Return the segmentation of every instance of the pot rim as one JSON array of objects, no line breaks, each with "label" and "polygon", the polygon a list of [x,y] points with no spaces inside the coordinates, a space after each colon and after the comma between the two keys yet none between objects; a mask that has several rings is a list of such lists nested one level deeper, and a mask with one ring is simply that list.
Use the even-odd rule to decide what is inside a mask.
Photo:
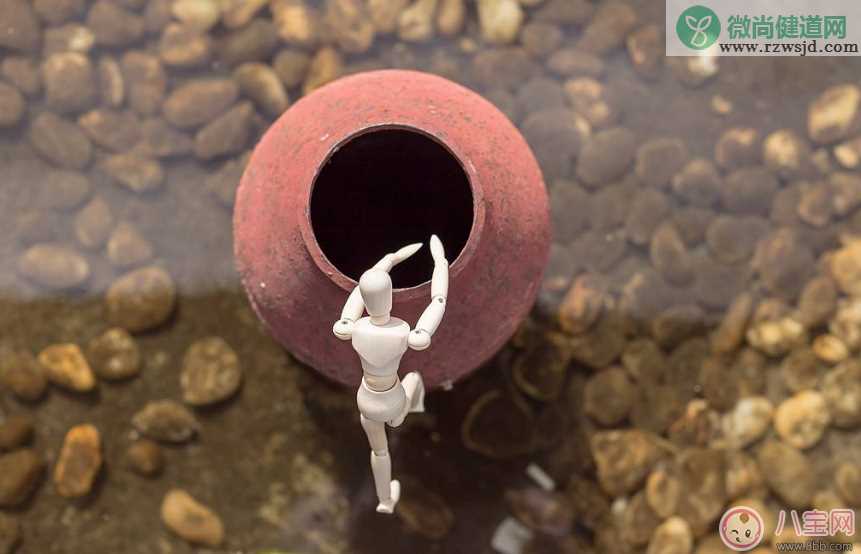
[{"label": "pot rim", "polygon": [[[376,123],[362,127],[333,144],[315,171],[310,186],[306,187],[304,197],[300,208],[303,212],[299,218],[300,231],[306,248],[317,267],[335,284],[349,294],[359,283],[344,274],[328,259],[317,241],[311,221],[310,200],[322,170],[337,151],[351,141],[362,135],[388,129],[400,129],[420,134],[432,140],[444,148],[451,154],[461,167],[465,174],[471,190],[473,207],[473,221],[466,244],[449,267],[450,279],[454,280],[465,268],[477,250],[483,233],[486,213],[483,188],[474,165],[465,153],[454,148],[430,130],[413,123]],[[393,289],[393,301],[409,301],[424,296],[429,296],[430,279],[411,287]]]}]

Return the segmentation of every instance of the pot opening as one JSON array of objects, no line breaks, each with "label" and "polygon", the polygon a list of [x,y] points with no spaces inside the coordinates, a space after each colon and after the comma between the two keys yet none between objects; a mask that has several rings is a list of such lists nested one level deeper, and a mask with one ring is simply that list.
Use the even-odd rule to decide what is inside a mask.
[{"label": "pot opening", "polygon": [[394,288],[409,288],[429,281],[433,271],[433,261],[428,247],[431,234],[437,234],[445,247],[447,260],[452,264],[467,243],[473,223],[473,202],[470,181],[460,163],[448,149],[421,132],[397,128],[385,128],[364,133],[351,139],[334,152],[319,172],[313,187],[310,204],[310,221],[318,245],[330,262],[345,275],[356,281],[384,255],[411,243],[422,242],[424,247],[409,259],[395,267],[391,274]]}]

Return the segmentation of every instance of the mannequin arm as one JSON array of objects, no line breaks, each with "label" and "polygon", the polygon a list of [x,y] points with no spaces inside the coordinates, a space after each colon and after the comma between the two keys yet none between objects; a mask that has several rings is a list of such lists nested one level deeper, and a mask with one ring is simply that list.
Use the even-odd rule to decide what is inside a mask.
[{"label": "mannequin arm", "polygon": [[341,313],[340,319],[336,321],[333,327],[333,331],[336,337],[342,340],[350,340],[355,322],[361,317],[364,311],[364,305],[359,288],[357,285],[351,293],[348,298]]},{"label": "mannequin arm", "polygon": [[440,324],[444,315],[447,300],[448,284],[448,262],[445,258],[443,246],[435,234],[431,239],[431,249],[435,264],[431,285],[431,301],[420,317],[414,329],[410,334],[408,341],[410,348],[417,350],[423,350],[429,347],[431,338]]}]

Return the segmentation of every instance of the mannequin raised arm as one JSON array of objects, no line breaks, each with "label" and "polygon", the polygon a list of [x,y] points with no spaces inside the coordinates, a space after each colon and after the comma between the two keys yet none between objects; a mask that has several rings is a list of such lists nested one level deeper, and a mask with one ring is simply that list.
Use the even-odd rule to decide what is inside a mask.
[{"label": "mannequin raised arm", "polygon": [[448,273],[449,267],[441,242],[437,236],[433,235],[430,242],[431,251],[435,264],[431,284],[431,301],[420,317],[414,329],[410,334],[408,341],[409,347],[415,350],[423,350],[429,347],[431,338],[441,322],[444,315],[448,290]]}]

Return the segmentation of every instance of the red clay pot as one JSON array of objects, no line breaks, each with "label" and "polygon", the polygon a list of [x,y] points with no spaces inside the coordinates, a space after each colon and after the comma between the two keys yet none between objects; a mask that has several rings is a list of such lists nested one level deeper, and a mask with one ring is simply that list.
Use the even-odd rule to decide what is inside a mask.
[{"label": "red clay pot", "polygon": [[430,299],[431,256],[427,246],[431,233],[439,234],[450,262],[450,285],[446,314],[427,351],[408,351],[401,364],[402,373],[420,370],[429,389],[456,382],[488,360],[509,338],[534,303],[551,241],[548,202],[540,170],[525,140],[503,114],[476,93],[437,76],[409,71],[375,71],[340,79],[299,100],[275,122],[255,148],[238,190],[234,220],[235,253],[244,285],[254,308],[271,332],[293,355],[328,377],[346,385],[358,386],[362,375],[359,359],[349,343],[334,338],[331,329],[359,276],[385,254],[411,242],[424,242],[425,248],[391,272],[394,284],[393,314],[413,326]]}]

